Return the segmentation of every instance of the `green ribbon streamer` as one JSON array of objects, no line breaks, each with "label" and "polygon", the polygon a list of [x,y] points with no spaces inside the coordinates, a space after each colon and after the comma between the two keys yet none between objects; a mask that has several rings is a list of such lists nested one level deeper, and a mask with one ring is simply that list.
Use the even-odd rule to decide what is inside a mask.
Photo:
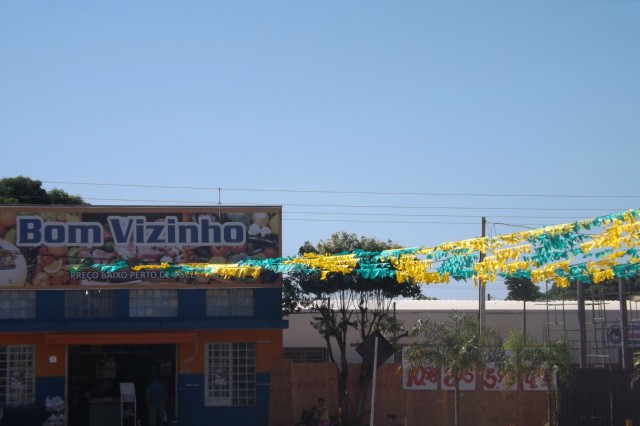
[{"label": "green ribbon streamer", "polygon": [[[548,264],[575,258],[592,259],[601,259],[614,252],[614,248],[603,248],[583,254],[579,246],[595,236],[587,232],[597,228],[607,229],[617,221],[626,221],[629,217],[636,221],[640,216],[639,209],[635,209],[568,224],[570,229],[560,232],[556,229],[537,235],[529,236],[528,240],[534,253],[522,255],[522,260],[527,261],[540,268]],[[424,247],[402,248],[373,252],[357,250],[336,255],[352,255],[357,261],[357,265],[352,272],[366,279],[395,278],[396,272],[389,259],[399,259],[403,256],[412,256],[416,259],[442,263],[434,269],[441,275],[447,275],[458,282],[473,278],[474,274],[473,266],[479,261],[479,251],[471,252],[467,248],[441,249],[448,245],[439,245],[427,254],[418,254]],[[238,262],[238,267],[248,266],[270,271],[279,274],[285,274],[297,271],[312,273],[318,271],[302,263],[292,263],[293,257],[270,259],[248,259]],[[77,272],[88,266],[99,271],[112,272],[133,266],[123,260],[117,260],[110,264],[92,264],[91,259],[83,259],[79,265],[71,265],[70,270]],[[589,279],[589,273],[585,263],[570,265],[569,272],[561,270],[556,271],[556,275],[582,282]],[[212,269],[205,267],[193,267],[185,265],[170,265],[163,270],[167,276],[176,277],[182,273],[210,273]],[[637,275],[640,270],[640,263],[625,262],[612,267],[615,277],[630,278]],[[531,269],[519,269],[510,274],[498,273],[501,277],[531,278]],[[625,255],[628,259],[637,259],[639,254],[637,246],[627,248]],[[500,237],[496,237],[490,240],[500,241]]]}]

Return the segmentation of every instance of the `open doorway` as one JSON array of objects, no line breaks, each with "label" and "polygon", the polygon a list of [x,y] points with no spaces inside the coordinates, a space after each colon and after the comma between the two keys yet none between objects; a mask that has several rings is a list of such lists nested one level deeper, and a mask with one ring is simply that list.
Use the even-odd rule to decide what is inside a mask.
[{"label": "open doorway", "polygon": [[131,420],[132,424],[137,426],[137,419],[143,425],[147,425],[147,406],[144,391],[156,372],[167,389],[167,413],[169,418],[176,417],[176,345],[170,344],[161,345],[88,345],[68,347],[68,399],[67,426],[112,426],[121,423],[120,383],[133,383],[135,387],[136,402],[136,415]]}]

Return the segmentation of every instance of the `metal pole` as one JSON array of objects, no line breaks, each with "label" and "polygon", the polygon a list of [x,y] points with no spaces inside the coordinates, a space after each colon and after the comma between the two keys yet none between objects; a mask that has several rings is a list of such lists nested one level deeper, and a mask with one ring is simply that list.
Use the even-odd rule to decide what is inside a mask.
[{"label": "metal pole", "polygon": [[632,358],[629,349],[629,340],[627,310],[627,302],[628,296],[625,279],[620,278],[618,279],[619,291],[620,315],[621,341],[622,361],[622,369],[632,368]]},{"label": "metal pole", "polygon": [[[485,289],[485,283],[479,280],[479,311],[478,316],[479,330],[481,331],[485,324]],[[484,238],[486,234],[486,218],[482,216],[481,223],[481,237]],[[479,262],[482,262],[484,260],[485,254],[481,251],[479,255]]]},{"label": "metal pole", "polygon": [[578,313],[579,329],[580,351],[580,368],[586,368],[587,364],[586,331],[585,297],[584,284],[576,280],[577,293]]},{"label": "metal pole", "polygon": [[378,350],[378,335],[375,336],[374,353],[373,378],[372,387],[371,405],[370,416],[370,426],[374,426],[375,399],[376,387],[377,366]]}]

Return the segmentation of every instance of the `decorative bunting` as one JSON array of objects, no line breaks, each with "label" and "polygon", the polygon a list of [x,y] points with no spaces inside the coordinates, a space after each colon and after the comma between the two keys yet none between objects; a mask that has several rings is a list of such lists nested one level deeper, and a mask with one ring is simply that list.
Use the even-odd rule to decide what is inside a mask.
[{"label": "decorative bunting", "polygon": [[[131,265],[121,261],[110,265],[97,264],[90,267],[111,272],[128,267],[134,270],[162,269],[167,276],[178,276],[186,272],[225,278],[257,279],[263,270],[284,274],[294,271],[310,272],[319,270],[322,280],[330,273],[348,274],[353,273],[369,279],[392,277],[399,283],[426,284],[448,283],[452,279],[459,281],[473,280],[476,285],[483,285],[499,277],[526,277],[537,283],[550,280],[562,287],[568,286],[571,281],[598,283],[615,278],[629,278],[640,274],[640,256],[638,252],[640,237],[639,209],[623,212],[576,222],[492,237],[487,237],[444,243],[434,247],[415,247],[372,252],[357,251],[332,255],[307,254],[297,257],[241,261],[234,264],[187,264]],[[73,267],[80,270],[81,264]],[[485,255],[480,262],[480,254]]]}]

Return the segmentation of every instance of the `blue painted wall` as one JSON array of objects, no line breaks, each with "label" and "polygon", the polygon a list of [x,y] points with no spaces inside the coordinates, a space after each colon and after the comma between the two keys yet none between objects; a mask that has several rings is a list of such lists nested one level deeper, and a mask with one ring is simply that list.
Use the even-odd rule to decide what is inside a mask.
[{"label": "blue painted wall", "polygon": [[180,374],[178,380],[178,393],[179,419],[180,425],[199,426],[244,426],[248,425],[257,426],[268,426],[268,421],[270,378],[268,374],[257,374],[257,398],[255,406],[243,407],[204,407],[204,375],[196,375]]},{"label": "blue painted wall", "polygon": [[[289,323],[281,319],[281,289],[277,287],[254,289],[254,315],[248,318],[230,317],[206,318],[206,289],[186,289],[178,291],[178,316],[169,318],[129,318],[129,295],[126,289],[115,290],[115,313],[113,318],[93,319],[64,317],[64,291],[36,291],[36,318],[20,320],[0,320],[0,326],[3,332],[81,332],[120,331],[124,332],[183,330],[251,330],[284,329]],[[178,374],[178,419],[181,426],[244,426],[249,424],[253,426],[268,426],[268,416],[270,381],[269,373],[257,374],[256,405],[247,407],[204,407],[204,374]],[[36,406],[24,407],[7,411],[0,425],[40,426],[52,414],[45,411],[45,398],[58,395],[65,398],[66,377],[36,377]]]},{"label": "blue painted wall", "polygon": [[281,288],[259,288],[254,290],[254,316],[245,318],[233,317],[219,317],[211,318],[206,316],[205,289],[187,289],[178,291],[178,313],[177,317],[157,318],[129,318],[129,299],[128,290],[115,290],[115,314],[113,318],[88,319],[84,318],[64,318],[64,291],[36,291],[36,318],[16,320],[12,319],[0,320],[3,331],[11,332],[108,331],[139,331],[237,329],[287,329],[288,322],[281,319]]}]

